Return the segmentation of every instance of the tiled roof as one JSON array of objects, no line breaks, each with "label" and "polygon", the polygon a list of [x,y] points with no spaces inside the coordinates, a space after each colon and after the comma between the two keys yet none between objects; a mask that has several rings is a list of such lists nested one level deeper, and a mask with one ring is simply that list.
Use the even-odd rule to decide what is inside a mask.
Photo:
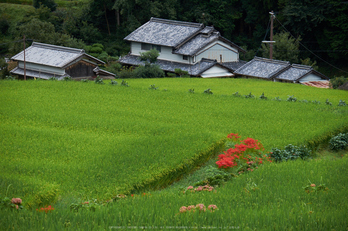
[{"label": "tiled roof", "polygon": [[223,41],[242,52],[246,52],[244,50],[232,42],[225,38],[221,36],[219,32],[215,30],[213,26],[208,26],[204,27],[204,25],[199,23],[194,23],[171,20],[155,18],[151,18],[148,22],[141,26],[126,37],[125,36],[124,40],[132,42],[146,43],[150,44],[166,46],[177,48],[174,53],[185,55],[194,55],[197,51],[213,41],[219,39]]},{"label": "tiled roof", "polygon": [[[53,45],[33,42],[31,46],[25,49],[25,60],[29,63],[33,63],[50,66],[63,68],[64,66],[81,57],[85,56],[99,63],[104,63],[104,62],[89,55],[85,53],[84,49],[78,49],[72,48]],[[24,51],[23,51],[16,55],[11,58],[13,60],[20,61],[24,61]]]},{"label": "tiled roof", "polygon": [[236,70],[247,63],[246,61],[240,60],[239,61],[233,62],[225,62],[221,63],[221,65],[227,68],[232,71],[235,71]]},{"label": "tiled roof", "polygon": [[184,22],[171,20],[155,18],[151,18],[149,21],[134,31],[125,38],[125,40],[129,41],[159,45],[174,47],[178,45],[192,36],[204,28],[204,24]]},{"label": "tiled roof", "polygon": [[99,74],[113,76],[115,77],[115,74],[102,69],[100,69],[97,65],[97,67],[93,69],[93,73],[94,71],[98,76]]},{"label": "tiled roof", "polygon": [[[205,71],[213,66],[219,64],[214,60],[207,59],[203,59],[200,61],[193,65],[175,62],[173,62],[162,60],[157,60],[156,64],[164,71],[175,72],[175,69],[178,68],[182,70],[187,71],[190,75],[194,76],[198,76]],[[123,64],[134,65],[139,66],[137,65],[142,65],[145,63],[141,61],[140,62],[139,56],[129,55],[123,57],[118,61]]]},{"label": "tiled roof", "polygon": [[301,84],[314,87],[321,88],[330,88],[329,85],[330,82],[327,80],[323,80],[325,81],[313,81],[305,82],[301,82]]},{"label": "tiled roof", "polygon": [[207,34],[209,34],[215,31],[217,31],[213,28],[215,27],[207,26],[202,30],[201,29],[200,33]]},{"label": "tiled roof", "polygon": [[173,52],[173,53],[185,55],[194,55],[203,48],[212,42],[217,40],[219,37],[219,33],[217,32],[215,32],[210,35],[211,36],[205,36],[207,35],[200,34],[196,36],[187,42],[179,48]]},{"label": "tiled roof", "polygon": [[313,70],[314,69],[310,66],[293,64],[292,63],[291,67],[276,77],[276,79],[292,81],[296,81]]},{"label": "tiled roof", "polygon": [[[54,77],[60,80],[61,79],[65,77],[69,76],[69,75],[65,73],[64,75],[59,75],[50,73],[35,71],[26,69],[26,76],[36,78],[46,79],[50,79],[50,78]],[[16,68],[10,71],[10,73],[17,75],[24,75],[24,69],[17,67]]]},{"label": "tiled roof", "polygon": [[289,67],[290,63],[287,61],[283,61],[267,59],[265,58],[255,57],[255,58],[239,68],[233,73],[237,75],[242,75],[260,78],[267,79],[271,79],[279,73],[285,70],[285,68]]}]

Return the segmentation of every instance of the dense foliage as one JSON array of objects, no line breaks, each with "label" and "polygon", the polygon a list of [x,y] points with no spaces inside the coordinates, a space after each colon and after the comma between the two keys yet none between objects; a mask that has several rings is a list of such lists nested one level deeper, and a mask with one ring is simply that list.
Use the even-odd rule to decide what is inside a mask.
[{"label": "dense foliage", "polygon": [[[286,59],[296,62],[309,58],[320,63],[320,65],[327,65],[298,43],[299,41],[323,59],[333,61],[335,65],[342,66],[347,60],[348,49],[346,41],[348,34],[348,4],[338,0],[293,1],[283,0],[274,1],[236,0],[231,1],[223,0],[204,1],[192,0],[188,1],[176,0],[143,0],[139,1],[133,0],[94,0],[88,1],[75,7],[58,7],[54,10],[54,0],[32,1],[37,10],[21,7],[22,11],[18,14],[18,9],[13,9],[10,4],[2,4],[0,11],[0,55],[10,56],[18,52],[23,46],[11,42],[22,38],[25,33],[29,43],[35,41],[81,48],[96,43],[101,43],[105,48],[104,52],[111,56],[118,56],[126,54],[129,50],[129,46],[124,43],[123,38],[135,29],[146,22],[152,17],[157,17],[176,20],[203,23],[207,25],[213,25],[225,37],[248,50],[245,59],[250,59],[255,55],[269,57],[266,51],[260,52],[261,41],[269,36],[269,11],[274,10],[276,17],[274,24],[274,33],[282,39],[285,34],[294,45],[289,45],[281,48],[275,58]],[[284,55],[290,52],[293,58]],[[335,70],[337,75],[345,73],[339,73]],[[42,2],[41,6],[36,4]]]}]

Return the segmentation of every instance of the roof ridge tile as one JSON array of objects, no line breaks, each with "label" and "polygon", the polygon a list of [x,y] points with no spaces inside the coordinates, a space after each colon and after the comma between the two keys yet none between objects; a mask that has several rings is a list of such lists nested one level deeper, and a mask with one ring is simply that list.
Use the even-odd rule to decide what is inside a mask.
[{"label": "roof ridge tile", "polygon": [[200,23],[196,23],[181,21],[174,20],[164,19],[159,18],[151,17],[150,21],[153,22],[163,23],[177,25],[188,26],[200,28],[204,27],[204,24]]},{"label": "roof ridge tile", "polygon": [[33,42],[31,46],[36,47],[49,49],[58,50],[69,52],[76,53],[84,54],[85,53],[84,49],[71,48],[69,47],[60,46],[49,44],[34,42]]}]

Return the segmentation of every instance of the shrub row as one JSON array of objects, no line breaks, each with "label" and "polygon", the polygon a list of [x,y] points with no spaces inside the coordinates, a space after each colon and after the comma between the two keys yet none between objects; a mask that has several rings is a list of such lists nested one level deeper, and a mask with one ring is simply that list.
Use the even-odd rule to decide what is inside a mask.
[{"label": "shrub row", "polygon": [[[305,100],[297,100],[297,98],[292,95],[287,97],[286,101],[291,102],[299,102],[306,103],[321,104],[321,102],[316,100],[310,101],[303,99]],[[256,98],[255,95],[254,96],[251,92],[247,95],[245,95],[242,97],[247,98],[252,98],[252,99]],[[346,105],[345,101],[341,100],[339,100],[339,102],[337,106],[346,106]],[[263,100],[267,100],[268,98],[262,93],[258,98]],[[241,97],[242,95],[238,92],[234,92],[236,93],[231,94],[236,97]],[[332,106],[332,103],[328,101],[330,100],[328,99],[326,99],[325,104],[328,105]],[[276,97],[272,100],[278,101],[282,101],[283,100],[279,97]]]},{"label": "shrub row", "polygon": [[348,146],[348,133],[341,133],[336,136],[332,137],[329,142],[330,148],[332,150],[337,151],[346,149]]}]

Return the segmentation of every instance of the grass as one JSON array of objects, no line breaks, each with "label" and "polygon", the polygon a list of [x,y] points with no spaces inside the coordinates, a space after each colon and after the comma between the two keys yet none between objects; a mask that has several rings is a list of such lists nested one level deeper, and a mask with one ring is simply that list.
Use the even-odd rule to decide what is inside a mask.
[{"label": "grass", "polygon": [[[18,82],[2,81],[1,108],[1,144],[3,148],[0,164],[3,168],[2,187],[16,181],[17,194],[25,195],[34,188],[37,193],[55,189],[62,195],[71,193],[75,196],[109,198],[168,170],[177,168],[181,163],[189,163],[194,156],[231,132],[237,132],[246,137],[255,137],[263,142],[267,150],[277,146],[284,146],[290,143],[298,144],[346,126],[347,109],[320,105],[239,98],[221,94],[211,95],[186,93],[189,83],[185,87],[177,85],[165,92],[158,90],[148,90],[148,86],[144,84],[137,85],[132,81],[129,88],[119,86],[99,85],[92,83],[70,82],[36,81]],[[206,80],[194,79],[194,83],[205,89]],[[174,80],[168,80],[168,87]],[[251,83],[249,80],[244,89]],[[227,85],[222,81],[221,86]]]},{"label": "grass", "polygon": [[283,100],[285,100],[292,95],[298,99],[296,100],[306,100],[310,102],[316,100],[324,104],[327,99],[335,105],[337,105],[340,99],[347,101],[348,99],[348,95],[346,91],[330,89],[320,89],[297,84],[276,82],[254,79],[244,79],[240,78],[236,79],[231,78],[217,79],[202,79],[198,80],[194,78],[165,78],[161,79],[131,79],[127,80],[132,87],[147,89],[150,85],[154,85],[160,88],[157,90],[162,90],[186,92],[193,88],[195,93],[200,93],[209,88],[212,90],[213,94],[223,95],[227,95],[231,96],[234,92],[239,92],[242,96],[247,95],[251,92],[257,99],[263,93],[270,99],[274,99],[275,97],[279,97]]},{"label": "grass", "polygon": [[[38,213],[34,210],[22,210],[19,223],[13,222],[19,214],[12,211],[5,216],[2,227],[18,229],[22,227],[33,230],[44,226],[46,230],[66,228],[73,230],[102,230],[114,225],[127,226],[154,225],[158,226],[237,225],[246,229],[272,227],[276,229],[285,224],[294,229],[303,228],[307,224],[320,229],[331,227],[343,227],[344,203],[340,203],[347,182],[345,177],[337,178],[339,174],[344,174],[343,166],[347,164],[347,158],[338,160],[326,159],[304,162],[291,162],[278,165],[272,164],[253,173],[253,182],[261,187],[255,194],[243,195],[249,175],[238,177],[217,190],[216,194],[183,196],[181,188],[193,180],[187,179],[165,190],[152,192],[151,195],[118,201],[106,207],[100,207],[95,213],[82,211],[75,214],[69,211],[69,205],[94,198],[109,199],[168,171],[180,171],[179,166],[196,165],[194,158],[231,132],[260,140],[268,150],[290,144],[302,144],[323,136],[328,136],[347,127],[347,108],[320,104],[254,99],[231,96],[237,90],[243,95],[251,92],[257,96],[264,92],[269,99],[278,96],[285,100],[289,94],[309,100],[320,100],[329,98],[331,102],[347,99],[347,93],[343,91],[316,89],[302,86],[251,80],[228,79],[131,79],[128,87],[76,82],[37,81],[0,81],[0,143],[0,165],[2,172],[0,179],[0,194],[5,195],[8,185],[10,197],[22,197],[27,207],[36,208],[41,204],[53,204],[56,210],[48,214]],[[323,181],[331,190],[327,197],[321,196],[325,202],[314,206],[314,212],[324,209],[329,212],[320,212],[308,215],[305,208],[306,194],[302,195],[301,191],[309,181],[316,182],[323,176]],[[192,204],[217,204],[220,212],[202,216],[176,216],[180,207]],[[210,96],[201,92],[210,87],[214,94]],[[159,87],[156,91],[147,89],[154,84]],[[301,215],[303,222],[296,226],[295,222]],[[269,218],[257,219],[263,215],[270,214]],[[196,89],[194,94],[187,92],[192,88]],[[335,213],[328,205],[339,209]],[[227,219],[232,214],[234,218],[233,222]],[[293,211],[288,210],[293,202]],[[289,187],[295,187],[291,194]],[[267,195],[269,189],[273,197]],[[295,214],[284,220],[290,214]],[[324,223],[326,215],[328,222]]]},{"label": "grass", "polygon": [[[68,209],[70,201],[62,201],[55,205],[55,210],[47,214],[26,210],[20,211],[20,218],[15,210],[8,211],[2,220],[2,228],[19,230],[24,227],[28,230],[35,230],[43,228],[47,230],[58,230],[62,229],[71,230],[104,230],[117,229],[126,230],[144,227],[148,229],[165,230],[176,229],[189,230],[232,229],[232,227],[243,230],[344,230],[347,226],[346,218],[348,214],[346,191],[348,185],[347,176],[348,156],[335,160],[319,159],[304,161],[300,160],[281,163],[264,165],[254,172],[240,176],[211,192],[184,193],[176,187],[172,187],[159,191],[154,191],[127,197],[105,206],[97,207],[95,212],[86,209],[73,212]],[[217,205],[219,209],[213,213],[208,212],[202,213],[186,213],[180,214],[179,210],[181,206],[195,205],[201,203],[207,206],[211,204]],[[330,190],[307,194],[303,188],[313,183],[317,185],[324,184]]]}]

